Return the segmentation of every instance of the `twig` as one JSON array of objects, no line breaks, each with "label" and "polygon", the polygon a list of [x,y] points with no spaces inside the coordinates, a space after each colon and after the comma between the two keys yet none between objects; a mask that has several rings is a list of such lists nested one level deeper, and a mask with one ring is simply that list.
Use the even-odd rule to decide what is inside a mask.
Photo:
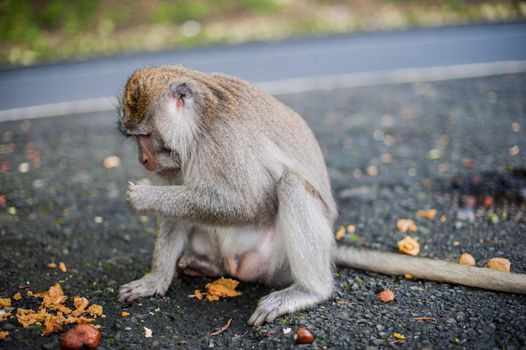
[{"label": "twig", "polygon": [[230,326],[232,322],[232,319],[229,319],[225,325],[218,330],[210,334],[210,336],[215,336],[220,334],[226,331]]}]

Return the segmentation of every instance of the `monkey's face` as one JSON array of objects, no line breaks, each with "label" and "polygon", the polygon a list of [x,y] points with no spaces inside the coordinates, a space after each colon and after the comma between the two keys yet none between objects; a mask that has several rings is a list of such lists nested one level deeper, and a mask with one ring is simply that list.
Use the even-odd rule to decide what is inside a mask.
[{"label": "monkey's face", "polygon": [[120,113],[119,129],[126,136],[135,137],[138,147],[139,162],[149,171],[158,173],[167,170],[180,169],[182,158],[187,154],[190,142],[197,124],[195,119],[194,106],[194,96],[193,91],[187,83],[171,76],[162,70],[151,68],[136,72],[127,82],[123,96],[120,102]]}]

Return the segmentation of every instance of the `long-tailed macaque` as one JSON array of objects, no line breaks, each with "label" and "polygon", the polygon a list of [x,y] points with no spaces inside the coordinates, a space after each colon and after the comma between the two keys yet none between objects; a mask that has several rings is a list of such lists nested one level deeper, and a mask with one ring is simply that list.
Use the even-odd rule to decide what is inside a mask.
[{"label": "long-tailed macaque", "polygon": [[128,204],[139,214],[157,216],[159,229],[154,248],[152,272],[142,278],[121,286],[119,301],[126,302],[156,294],[163,295],[178,272],[190,275],[222,276],[226,274],[243,281],[257,281],[285,287],[262,298],[248,322],[256,327],[279,316],[310,307],[330,297],[334,287],[332,271],[334,264],[394,275],[411,274],[415,277],[509,292],[526,293],[526,276],[415,257],[336,246],[331,229],[338,213],[332,194],[328,174],[320,148],[311,130],[299,115],[269,95],[245,81],[224,75],[203,73],[177,66],[165,66],[137,71],[128,79],[120,104],[120,128],[123,134],[136,138],[140,162],[163,181],[163,186],[130,183],[127,193]]}]

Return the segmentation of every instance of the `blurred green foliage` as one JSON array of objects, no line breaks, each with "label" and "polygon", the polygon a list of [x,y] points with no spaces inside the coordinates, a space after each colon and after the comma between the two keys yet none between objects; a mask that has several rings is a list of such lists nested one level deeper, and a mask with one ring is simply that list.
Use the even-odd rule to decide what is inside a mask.
[{"label": "blurred green foliage", "polygon": [[0,0],[0,64],[30,64],[41,61],[140,51],[149,51],[214,43],[273,39],[301,35],[316,35],[357,31],[385,30],[403,28],[410,26],[427,26],[524,18],[526,11],[526,0],[446,0],[442,1],[420,0],[198,0]]}]

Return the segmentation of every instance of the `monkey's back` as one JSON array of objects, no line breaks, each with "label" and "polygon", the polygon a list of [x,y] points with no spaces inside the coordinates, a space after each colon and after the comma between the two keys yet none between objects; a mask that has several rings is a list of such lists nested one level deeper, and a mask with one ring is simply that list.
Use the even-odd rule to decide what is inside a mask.
[{"label": "monkey's back", "polygon": [[244,127],[249,129],[249,136],[254,146],[253,150],[270,151],[265,153],[270,157],[274,157],[270,160],[282,164],[278,171],[282,172],[287,168],[296,172],[311,184],[318,191],[328,210],[329,219],[333,222],[337,215],[336,205],[333,198],[328,173],[320,147],[311,129],[300,115],[276,99],[252,84],[243,80],[219,74],[212,74],[214,80],[226,90],[234,94],[238,102],[238,106],[240,122]]}]

